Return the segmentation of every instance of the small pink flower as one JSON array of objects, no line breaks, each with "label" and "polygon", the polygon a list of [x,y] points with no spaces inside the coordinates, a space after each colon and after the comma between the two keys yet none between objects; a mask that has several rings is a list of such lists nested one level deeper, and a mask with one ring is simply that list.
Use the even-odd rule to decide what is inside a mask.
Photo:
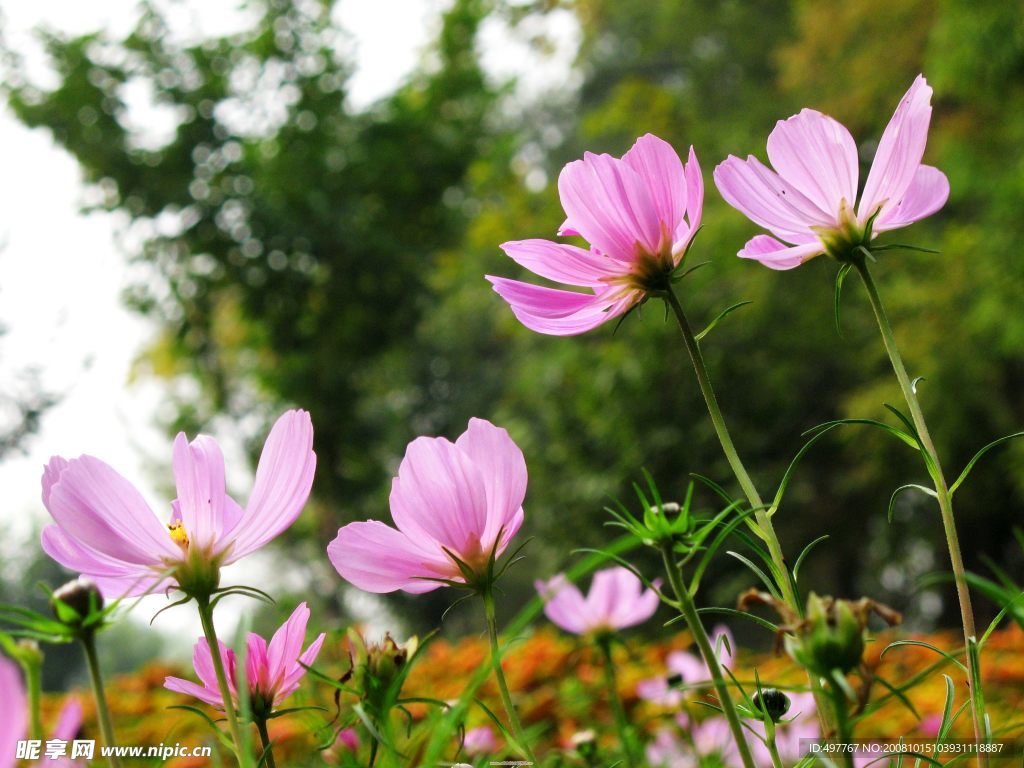
[{"label": "small pink flower", "polygon": [[545,601],[544,611],[549,620],[567,632],[580,635],[618,630],[637,625],[649,619],[657,610],[660,598],[654,590],[644,589],[641,580],[627,568],[617,566],[594,573],[590,590],[586,597],[561,573],[546,582],[539,580],[535,582],[536,589]]},{"label": "small pink flower", "polygon": [[[321,633],[303,653],[302,647],[310,614],[307,604],[303,602],[295,610],[286,622],[276,631],[269,644],[260,636],[254,633],[248,634],[246,646],[245,675],[253,712],[266,716],[297,689],[306,671],[303,665],[309,666],[314,662],[325,639],[325,634]],[[212,706],[224,709],[209,645],[204,637],[194,645],[193,666],[202,685],[175,677],[167,677],[164,684],[167,689],[193,696]],[[238,704],[237,692],[238,672],[235,652],[221,642],[219,650],[234,703]]]},{"label": "small pink flower", "polygon": [[779,121],[768,139],[767,150],[774,172],[751,155],[745,161],[731,155],[714,170],[715,183],[728,203],[774,235],[755,235],[738,254],[779,270],[792,268],[826,251],[842,259],[856,246],[865,244],[867,223],[874,217],[870,236],[907,226],[936,212],[946,203],[950,183],[940,170],[922,163],[932,109],[930,105],[932,90],[920,74],[899,104],[881,138],[855,213],[859,170],[857,146],[848,130],[834,119],[809,108],[784,121]]},{"label": "small pink flower", "polygon": [[467,755],[472,756],[486,755],[493,754],[497,747],[497,741],[494,734],[493,729],[488,726],[481,726],[466,731],[463,743],[463,747]]},{"label": "small pink flower", "polygon": [[670,144],[648,133],[639,139],[622,158],[589,153],[565,166],[558,179],[559,196],[568,218],[559,230],[559,235],[580,235],[590,243],[590,250],[541,239],[505,242],[501,247],[515,262],[548,280],[582,288],[584,292],[560,290],[487,275],[497,293],[508,302],[517,318],[528,328],[541,333],[566,336],[580,334],[622,314],[643,300],[650,290],[667,286],[669,275],[682,260],[700,224],[704,192],[702,175],[692,146],[685,167]]},{"label": "small pink flower", "polygon": [[186,564],[193,570],[203,563],[213,572],[257,550],[288,528],[303,509],[310,491],[315,468],[312,424],[306,411],[288,411],[277,420],[264,446],[248,503],[244,509],[226,493],[224,459],[215,440],[202,434],[190,443],[183,432],[174,441],[173,468],[177,491],[168,524],[161,523],[138,491],[109,465],[87,454],[75,459],[52,457],[42,476],[42,500],[55,522],[42,531],[42,546],[48,555],[66,567],[92,578],[106,597],[138,595],[172,586],[187,587]]},{"label": "small pink flower", "polygon": [[[17,743],[28,738],[29,724],[29,704],[18,666],[7,658],[0,656],[0,705],[0,768],[12,768],[16,765]],[[83,716],[82,706],[76,698],[68,698],[58,716],[51,738],[68,742],[74,739],[81,728]],[[46,761],[47,765],[57,768],[81,768],[84,764],[66,757]]]},{"label": "small pink flower", "polygon": [[[653,768],[696,768],[703,765],[714,765],[726,768],[740,768],[743,764],[731,731],[726,720],[721,717],[711,717],[689,726],[689,739],[682,739],[672,728],[662,728],[656,734],[655,740],[646,747],[646,759]],[[680,724],[686,727],[687,720]]]},{"label": "small pink flower", "polygon": [[[637,696],[667,708],[678,708],[685,698],[685,693],[679,686],[695,686],[710,682],[711,676],[705,663],[698,655],[683,651],[674,651],[667,656],[668,676],[642,680],[637,685]],[[731,669],[732,654],[735,646],[730,630],[725,625],[717,625],[712,632],[711,642],[716,651],[720,666]]]},{"label": "small pink flower", "polygon": [[527,471],[523,454],[505,430],[475,417],[454,444],[445,438],[420,437],[410,443],[391,487],[390,506],[395,528],[378,521],[354,522],[343,527],[328,547],[328,556],[341,577],[363,590],[379,593],[401,590],[411,593],[425,593],[443,585],[442,579],[462,583],[464,578],[452,555],[481,574],[492,554],[499,557],[523,523],[523,503],[527,485]]}]

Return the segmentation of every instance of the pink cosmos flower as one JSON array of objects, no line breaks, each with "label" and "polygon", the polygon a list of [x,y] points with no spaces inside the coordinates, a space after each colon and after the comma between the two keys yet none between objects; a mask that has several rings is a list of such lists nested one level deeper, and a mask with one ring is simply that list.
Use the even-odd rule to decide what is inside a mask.
[{"label": "pink cosmos flower", "polygon": [[423,593],[443,586],[442,580],[464,583],[465,579],[453,556],[481,574],[493,552],[496,557],[502,553],[523,522],[523,502],[528,481],[524,455],[505,430],[475,417],[454,444],[445,438],[420,437],[410,443],[391,488],[390,506],[395,528],[378,521],[353,522],[343,527],[328,547],[328,556],[341,577],[363,590],[380,593],[402,590],[411,593]]},{"label": "pink cosmos flower", "polygon": [[594,573],[589,593],[585,598],[577,587],[560,573],[546,582],[539,580],[535,582],[536,589],[545,601],[544,611],[549,620],[564,630],[578,635],[614,631],[637,625],[649,619],[657,610],[660,598],[654,590],[644,589],[641,580],[627,568],[616,566]]},{"label": "pink cosmos flower", "polygon": [[497,747],[497,741],[495,737],[493,729],[488,726],[480,726],[466,731],[463,743],[463,747],[467,755],[472,756],[486,755],[493,754]]},{"label": "pink cosmos flower", "polygon": [[[931,88],[920,74],[902,99],[881,138],[855,212],[859,170],[857,146],[848,130],[834,119],[809,108],[779,123],[768,137],[767,152],[774,171],[751,155],[745,161],[731,155],[714,170],[715,182],[726,201],[774,235],[755,235],[738,254],[779,270],[789,269],[825,252],[845,261],[852,249],[885,231],[901,228],[933,214],[945,204],[949,193],[949,182],[941,170],[922,164],[931,114]],[[870,232],[865,229],[874,216]]]},{"label": "pink cosmos flower", "polygon": [[189,578],[183,565],[205,563],[214,569],[236,561],[258,549],[288,528],[300,513],[310,493],[316,462],[312,448],[313,432],[308,412],[291,410],[278,418],[263,448],[249,502],[244,509],[226,493],[224,459],[215,440],[202,434],[190,443],[183,432],[174,441],[173,466],[177,492],[168,524],[162,523],[133,486],[105,462],[86,454],[76,459],[52,458],[42,476],[42,500],[55,522],[42,531],[42,545],[47,554],[66,567],[92,578],[107,597],[133,596],[181,584]]},{"label": "pink cosmos flower", "polygon": [[[711,676],[705,663],[698,655],[683,651],[674,651],[667,656],[668,676],[642,680],[637,685],[637,696],[667,708],[678,708],[685,698],[685,692],[680,686],[694,686],[710,682]],[[732,652],[735,647],[731,631],[724,625],[718,625],[712,630],[711,642],[716,651],[720,666],[731,669]]]},{"label": "pink cosmos flower", "polygon": [[560,290],[487,275],[497,293],[508,302],[517,318],[528,328],[541,333],[564,336],[580,334],[622,314],[643,300],[649,291],[667,286],[670,273],[682,260],[700,224],[704,192],[701,172],[692,146],[685,167],[670,144],[650,134],[640,137],[622,158],[589,153],[565,166],[558,179],[559,195],[567,217],[558,235],[580,235],[590,243],[590,249],[539,239],[505,242],[501,247],[515,262],[548,280],[582,288],[584,292]]},{"label": "pink cosmos flower", "polygon": [[[29,723],[29,706],[18,665],[0,655],[0,690],[4,695],[0,697],[0,768],[15,768],[18,741],[28,739]],[[81,727],[83,714],[80,702],[74,698],[69,698],[59,714],[57,723],[50,738],[70,743],[77,735]],[[47,765],[57,768],[80,768],[84,763],[65,757],[46,761]]]},{"label": "pink cosmos flower", "polygon": [[[684,739],[672,728],[660,728],[653,741],[648,744],[645,751],[648,763],[654,768],[697,768],[703,765],[714,765],[726,768],[741,768],[743,763],[727,722],[723,717],[710,717],[697,723],[691,723],[683,714],[676,718],[681,729],[689,731],[688,738]],[[771,765],[770,761],[759,765]]]},{"label": "pink cosmos flower", "polygon": [[[310,612],[304,601],[297,607],[289,618],[275,633],[269,644],[260,636],[254,633],[248,635],[246,645],[245,676],[254,713],[266,716],[297,689],[306,671],[303,665],[308,666],[315,662],[326,635],[322,633],[302,652]],[[205,638],[199,638],[194,647],[193,666],[202,685],[176,677],[167,677],[164,684],[167,689],[193,696],[214,707],[224,709],[209,645]],[[238,672],[235,652],[220,641],[220,653],[234,704],[238,705],[237,689]]]}]

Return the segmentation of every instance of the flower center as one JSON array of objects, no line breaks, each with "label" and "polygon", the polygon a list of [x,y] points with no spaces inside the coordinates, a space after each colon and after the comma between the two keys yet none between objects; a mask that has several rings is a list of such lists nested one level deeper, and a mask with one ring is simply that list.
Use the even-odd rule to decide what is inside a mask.
[{"label": "flower center", "polygon": [[183,551],[187,551],[189,546],[189,540],[187,532],[182,521],[178,520],[167,525],[171,540],[180,547]]},{"label": "flower center", "polygon": [[874,215],[864,224],[860,223],[853,210],[844,198],[840,204],[840,208],[836,226],[815,226],[811,227],[819,239],[826,254],[841,263],[860,262],[862,255],[859,249],[868,246],[872,240],[871,226],[874,219]]}]

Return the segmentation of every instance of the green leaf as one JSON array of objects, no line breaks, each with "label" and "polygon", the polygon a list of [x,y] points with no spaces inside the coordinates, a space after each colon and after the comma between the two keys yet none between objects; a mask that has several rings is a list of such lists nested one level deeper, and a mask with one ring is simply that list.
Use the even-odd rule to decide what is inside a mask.
[{"label": "green leaf", "polygon": [[916,490],[937,499],[937,493],[932,489],[916,484],[904,484],[897,488],[893,493],[888,504],[887,515],[888,522],[891,524],[893,520],[894,508],[896,499],[900,493],[909,490]]},{"label": "green leaf", "polygon": [[907,639],[905,640],[899,640],[891,642],[880,654],[880,658],[884,657],[887,652],[894,648],[904,646],[912,646],[923,647],[936,653],[957,665],[962,671],[967,672],[967,667],[960,661],[945,651],[925,641]]},{"label": "green leaf", "polygon": [[738,560],[743,563],[755,574],[770,593],[777,598],[781,600],[778,589],[773,580],[769,579],[767,575],[751,560],[741,554],[731,550],[727,550],[726,554]]},{"label": "green leaf", "polygon": [[839,336],[843,336],[841,325],[841,295],[844,282],[847,275],[853,267],[851,264],[846,263],[841,266],[836,276],[834,298],[834,312],[836,329]]},{"label": "green leaf", "polygon": [[748,300],[735,303],[723,310],[701,331],[694,336],[697,342],[701,341],[704,337],[726,317],[743,306],[753,303],[752,301]]},{"label": "green leaf", "polygon": [[[711,607],[698,608],[698,614],[717,614],[746,619],[774,633],[779,632],[779,627],[771,622],[763,618],[753,614],[726,607]],[[678,617],[665,624],[673,623],[683,617]]]},{"label": "green leaf", "polygon": [[894,686],[885,679],[880,676],[876,675],[874,679],[893,694],[919,721],[921,717],[907,696],[898,688]]},{"label": "green leaf", "polygon": [[816,545],[830,538],[829,535],[822,535],[812,541],[804,547],[797,559],[793,567],[792,572],[794,584],[798,581],[798,576],[800,568],[804,560]]},{"label": "green leaf", "polygon": [[1000,438],[988,444],[978,451],[968,463],[957,479],[948,489],[951,496],[960,485],[964,482],[976,463],[990,450],[1014,439],[1024,437],[1024,431],[1020,431]]}]

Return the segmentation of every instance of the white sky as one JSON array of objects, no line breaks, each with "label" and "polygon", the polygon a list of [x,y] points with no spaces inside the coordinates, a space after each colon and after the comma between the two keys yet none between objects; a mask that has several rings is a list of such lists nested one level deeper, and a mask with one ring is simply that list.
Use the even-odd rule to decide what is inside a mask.
[{"label": "white sky", "polygon": [[[153,464],[170,464],[170,439],[157,428],[154,415],[161,402],[161,384],[150,380],[127,385],[132,363],[152,334],[154,328],[120,304],[120,293],[129,281],[125,255],[115,245],[116,216],[79,213],[83,190],[76,162],[53,143],[46,131],[28,131],[0,103],[0,324],[9,330],[0,340],[0,363],[5,381],[11,371],[33,365],[43,370],[43,386],[62,395],[62,402],[45,415],[40,433],[29,442],[27,456],[13,456],[0,463],[0,527],[14,534],[0,545],[0,558],[8,559],[25,543],[32,526],[48,517],[38,498],[41,468],[52,454],[71,456],[88,453],[104,459],[139,487],[158,514],[167,508],[150,473]],[[387,93],[413,69],[436,27],[445,0],[341,0],[336,16],[351,36],[357,68],[350,85],[350,99],[359,107]],[[4,4],[5,37],[22,51],[33,46],[30,31],[41,24],[70,34],[103,29],[123,35],[135,19],[135,0],[16,0]],[[562,43],[553,57],[531,61],[530,49],[492,22],[481,33],[486,67],[497,77],[521,76],[520,92],[525,98],[552,87],[572,87],[569,65],[575,50],[577,30],[570,14],[554,14],[548,30]],[[173,2],[175,23],[186,33],[222,34],[236,30],[243,19],[231,0]],[[43,57],[29,57],[29,74],[36,80],[47,75]],[[228,461],[240,457],[227,440]]]}]

